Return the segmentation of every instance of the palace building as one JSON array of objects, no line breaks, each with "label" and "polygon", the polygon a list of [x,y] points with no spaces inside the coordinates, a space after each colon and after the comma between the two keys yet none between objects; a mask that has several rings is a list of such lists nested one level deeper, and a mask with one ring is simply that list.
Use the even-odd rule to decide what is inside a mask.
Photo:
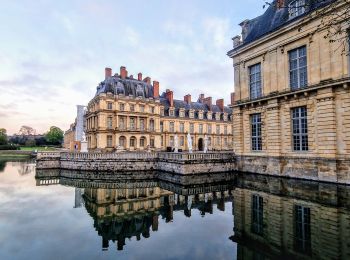
[{"label": "palace building", "polygon": [[113,75],[110,68],[105,68],[105,80],[99,84],[94,98],[89,102],[85,116],[85,130],[89,150],[100,150],[107,151],[118,150],[122,151],[157,150],[174,150],[176,139],[178,140],[178,148],[183,151],[188,150],[187,139],[187,133],[191,134],[193,150],[203,151],[205,144],[205,136],[208,136],[208,150],[232,150],[232,110],[224,105],[224,100],[220,99],[213,103],[211,97],[206,97],[202,93],[196,102],[192,102],[191,95],[186,95],[183,100],[176,100],[172,91],[168,89],[160,95],[160,84],[156,80],[152,83],[149,77],[143,78],[140,72],[135,79],[132,75],[129,76],[125,67],[120,67],[120,74]]},{"label": "palace building", "polygon": [[[332,42],[328,34],[330,29],[326,25],[332,11],[340,13],[350,4],[346,1],[335,1],[279,0],[272,3],[263,15],[251,20],[241,22],[242,34],[233,38],[233,49],[227,53],[233,61],[235,84],[235,101],[233,105],[233,136],[235,153],[243,158],[250,158],[250,171],[260,172],[253,164],[266,166],[266,172],[279,175],[285,173],[298,177],[298,170],[311,167],[307,177],[333,181],[348,178],[336,172],[343,160],[348,161],[350,153],[350,58],[339,49],[340,41]],[[349,48],[348,34],[337,36],[340,40],[343,36],[347,52]],[[322,166],[325,158],[333,160],[333,164]],[[339,21],[339,28],[350,25],[345,21]],[[332,3],[332,10],[325,9]]]}]

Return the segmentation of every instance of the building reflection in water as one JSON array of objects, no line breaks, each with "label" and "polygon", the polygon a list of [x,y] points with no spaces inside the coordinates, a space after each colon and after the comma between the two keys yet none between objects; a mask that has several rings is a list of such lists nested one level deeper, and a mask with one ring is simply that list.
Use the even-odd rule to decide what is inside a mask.
[{"label": "building reflection in water", "polygon": [[237,186],[234,191],[234,236],[230,238],[238,244],[237,259],[251,259],[262,258],[271,259],[283,257],[290,258],[344,259],[350,259],[350,214],[349,187],[311,182],[265,177],[259,177],[252,175],[247,175],[238,179]]},{"label": "building reflection in water", "polygon": [[159,216],[167,222],[173,221],[173,211],[183,211],[186,217],[190,217],[193,209],[199,210],[203,217],[206,213],[213,214],[213,205],[217,204],[217,209],[225,211],[225,201],[230,199],[229,192],[219,192],[184,196],[163,189],[159,187],[146,187],[144,188],[120,188],[116,189],[86,188],[84,190],[83,197],[87,211],[94,218],[94,226],[98,233],[102,238],[102,249],[107,250],[111,242],[115,243],[118,250],[122,250],[126,243],[126,239],[134,237],[138,240],[150,237],[150,232],[158,230]]},{"label": "building reflection in water", "polygon": [[94,226],[102,240],[102,246],[104,250],[108,249],[111,243],[116,243],[117,250],[122,250],[126,243],[126,239],[134,237],[138,240],[150,237],[152,232],[157,231],[159,218],[170,223],[174,218],[173,211],[181,211],[187,217],[191,217],[193,210],[199,211],[202,216],[213,213],[214,206],[221,211],[225,211],[225,203],[232,201],[233,235],[229,238],[237,244],[237,259],[263,259],[298,258],[305,259],[309,258],[324,259],[350,259],[350,201],[350,187],[346,186],[314,182],[246,174],[237,174],[233,180],[200,184],[197,177],[184,177],[179,180],[185,182],[194,181],[195,185],[182,185],[160,180],[147,180],[134,182],[130,180],[122,182],[115,181],[108,184],[70,178],[66,173],[64,178],[56,172],[38,172],[37,177],[37,185],[47,185],[60,184],[77,187],[75,191],[75,207],[84,205],[88,212],[94,220]]}]

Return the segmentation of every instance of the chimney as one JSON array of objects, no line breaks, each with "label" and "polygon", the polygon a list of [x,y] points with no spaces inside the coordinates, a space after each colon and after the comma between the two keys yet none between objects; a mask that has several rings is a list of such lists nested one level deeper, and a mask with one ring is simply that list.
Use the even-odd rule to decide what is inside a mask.
[{"label": "chimney", "polygon": [[212,97],[208,97],[203,99],[203,103],[207,105],[209,108],[209,110],[212,110]]},{"label": "chimney", "polygon": [[285,0],[277,0],[276,3],[276,7],[277,9],[281,9],[285,7]]},{"label": "chimney", "polygon": [[123,80],[124,79],[127,77],[128,73],[125,67],[123,66],[121,66],[120,69],[120,76]]},{"label": "chimney", "polygon": [[138,81],[142,81],[142,73],[138,73]]},{"label": "chimney", "polygon": [[217,101],[216,99],[216,104],[220,109],[223,113],[224,109],[224,99],[218,99]]},{"label": "chimney", "polygon": [[247,36],[250,31],[251,27],[250,21],[251,20],[247,19],[245,20],[239,24],[241,26],[242,30],[242,41],[244,42]]},{"label": "chimney", "polygon": [[157,81],[153,81],[153,97],[155,98],[159,98],[159,82]]},{"label": "chimney", "polygon": [[188,95],[184,96],[184,101],[188,104],[192,103],[191,102],[191,95],[190,94],[186,94]]},{"label": "chimney", "polygon": [[235,101],[235,93],[233,93],[235,92],[231,93],[231,105],[233,105]]},{"label": "chimney", "polygon": [[105,69],[105,79],[106,79],[112,76],[112,69],[107,67]]},{"label": "chimney", "polygon": [[171,108],[172,107],[174,106],[173,97],[173,91],[170,91],[168,88],[166,91],[166,98],[170,104]]},{"label": "chimney", "polygon": [[198,102],[203,103],[203,102],[205,95],[204,94],[200,94],[199,97]]},{"label": "chimney", "polygon": [[143,81],[150,85],[151,83],[151,78],[150,77],[146,77]]},{"label": "chimney", "polygon": [[241,40],[241,36],[239,35],[236,36],[232,38],[233,44],[233,48],[235,48],[241,45],[242,44]]}]

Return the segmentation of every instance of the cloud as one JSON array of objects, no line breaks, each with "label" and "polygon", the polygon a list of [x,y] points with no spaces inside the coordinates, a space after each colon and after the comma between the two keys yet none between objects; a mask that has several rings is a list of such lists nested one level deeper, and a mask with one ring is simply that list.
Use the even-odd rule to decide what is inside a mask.
[{"label": "cloud", "polygon": [[215,47],[220,48],[227,46],[228,39],[228,35],[230,35],[230,23],[228,19],[223,19],[216,17],[211,17],[209,18],[208,18],[203,21],[203,25],[205,33],[208,37],[212,38]]},{"label": "cloud", "polygon": [[121,38],[125,39],[125,43],[134,46],[138,46],[136,45],[140,44],[140,37],[138,33],[132,28],[130,27],[126,27],[124,33],[123,37]]}]

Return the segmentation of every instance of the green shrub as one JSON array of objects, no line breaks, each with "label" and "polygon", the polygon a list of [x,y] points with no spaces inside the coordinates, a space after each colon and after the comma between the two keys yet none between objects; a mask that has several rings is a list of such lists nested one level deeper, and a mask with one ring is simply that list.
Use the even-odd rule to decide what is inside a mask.
[{"label": "green shrub", "polygon": [[0,145],[0,150],[18,150],[21,148],[17,145],[9,144],[5,145]]}]

